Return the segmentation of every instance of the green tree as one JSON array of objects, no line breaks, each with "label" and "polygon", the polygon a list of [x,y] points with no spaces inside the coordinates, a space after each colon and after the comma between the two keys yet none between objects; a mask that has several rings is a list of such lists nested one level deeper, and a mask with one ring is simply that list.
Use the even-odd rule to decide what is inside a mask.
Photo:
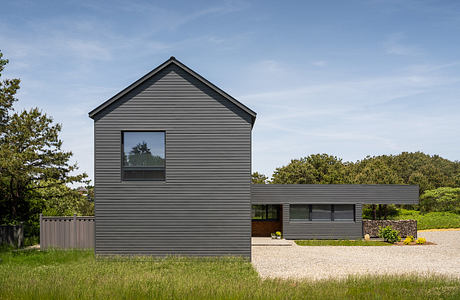
[{"label": "green tree", "polygon": [[291,160],[291,162],[287,165],[276,169],[273,175],[272,183],[277,184],[340,184],[345,183],[346,166],[338,157],[325,154],[314,154],[304,158]]},{"label": "green tree", "polygon": [[[19,85],[21,80],[17,79],[5,79],[0,81],[0,135],[4,135],[3,134],[4,127],[8,121],[8,114],[10,110],[12,110],[13,105],[16,100],[15,95],[20,86]],[[9,60],[3,59],[3,55],[0,51],[0,78],[1,80],[2,73],[5,67]]]},{"label": "green tree", "polygon": [[263,174],[256,172],[255,171],[252,175],[252,183],[255,184],[266,184],[268,181],[268,177]]},{"label": "green tree", "polygon": [[46,216],[70,216],[74,214],[82,216],[94,215],[94,202],[89,193],[88,187],[75,188],[71,188],[64,184],[58,184],[57,182],[49,181],[38,185],[47,188],[41,189],[37,189],[37,195],[39,199],[44,200],[44,207],[41,213]]},{"label": "green tree", "polygon": [[[46,199],[40,197],[39,190],[46,190],[56,186],[79,182],[85,182],[86,174],[75,174],[78,165],[70,163],[72,153],[61,150],[62,142],[59,138],[61,124],[54,124],[52,118],[43,113],[37,108],[25,110],[20,113],[13,112],[12,104],[15,100],[14,95],[19,87],[19,80],[5,80],[1,94],[2,130],[0,136],[0,223],[13,223],[25,220],[26,225],[36,224],[39,214],[45,206]],[[3,71],[5,60],[0,64]]]},{"label": "green tree", "polygon": [[434,211],[444,211],[458,213],[460,214],[460,188],[442,187],[435,189],[426,191],[421,195],[420,200],[420,211],[424,213]]}]

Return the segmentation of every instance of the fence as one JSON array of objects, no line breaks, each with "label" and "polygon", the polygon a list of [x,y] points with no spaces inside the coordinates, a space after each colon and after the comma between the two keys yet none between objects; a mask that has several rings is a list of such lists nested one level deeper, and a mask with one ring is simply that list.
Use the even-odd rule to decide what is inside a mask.
[{"label": "fence", "polygon": [[1,225],[0,228],[0,245],[7,244],[18,248],[22,246],[24,241],[24,232],[23,225],[22,223],[19,225]]},{"label": "fence", "polygon": [[45,250],[48,248],[60,248],[64,249],[79,248],[83,249],[94,248],[95,240],[95,233],[94,216],[82,216],[65,217],[57,216],[59,217],[44,216],[40,215],[40,246],[41,250]]}]

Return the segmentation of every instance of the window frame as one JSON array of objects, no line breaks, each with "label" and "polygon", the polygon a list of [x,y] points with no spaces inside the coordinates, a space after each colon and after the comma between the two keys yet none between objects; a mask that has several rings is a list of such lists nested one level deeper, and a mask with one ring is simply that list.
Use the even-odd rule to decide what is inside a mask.
[{"label": "window frame", "polygon": [[[252,204],[251,207],[251,221],[259,222],[268,221],[280,221],[281,219],[281,214],[282,208],[281,210],[281,205],[273,204]],[[253,219],[252,217],[252,213],[253,205],[265,206],[265,218],[263,219]],[[276,206],[278,209],[278,214],[276,219],[270,218],[268,218],[268,207],[270,206]]]},{"label": "window frame", "polygon": [[[327,204],[323,203],[297,203],[293,204],[289,204],[289,222],[300,223],[325,223],[329,222],[340,223],[356,223],[356,204],[344,203]],[[335,220],[335,205],[352,205],[353,209],[353,220]],[[330,205],[330,220],[312,220],[312,211],[313,205]],[[309,213],[309,219],[291,219],[291,207],[297,205],[308,205]]]},{"label": "window frame", "polygon": [[[167,150],[166,148],[167,134],[166,130],[122,130],[120,133],[120,182],[134,182],[138,181],[147,182],[166,182],[167,174],[166,168]],[[144,133],[153,132],[160,132],[164,134],[164,146],[163,144],[164,152],[164,168],[154,167],[147,168],[145,167],[128,167],[132,170],[135,170],[136,168],[140,170],[147,170],[145,169],[154,170],[164,170],[164,179],[126,179],[124,175],[124,167],[123,163],[124,159],[124,132],[146,132]]]}]

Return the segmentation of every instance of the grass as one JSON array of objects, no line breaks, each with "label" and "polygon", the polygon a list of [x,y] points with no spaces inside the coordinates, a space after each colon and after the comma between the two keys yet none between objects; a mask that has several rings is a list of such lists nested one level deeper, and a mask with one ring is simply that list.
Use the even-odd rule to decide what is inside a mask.
[{"label": "grass", "polygon": [[294,242],[298,245],[303,246],[392,246],[392,244],[386,242],[380,241],[376,241],[354,240],[297,240]]},{"label": "grass", "polygon": [[419,211],[412,210],[400,209],[399,215],[394,218],[403,220],[406,219],[412,219],[417,220],[417,224],[418,230],[431,229],[456,228],[460,228],[460,215],[455,213],[447,212],[430,212],[422,215]]},{"label": "grass", "polygon": [[260,279],[249,261],[239,258],[202,259],[170,257],[162,260],[143,257],[128,259],[95,259],[91,251],[53,251],[41,252],[33,250],[16,252],[11,251],[0,253],[0,299],[306,299],[406,299],[410,298],[437,299],[460,299],[460,281],[445,277],[393,276],[380,276],[350,277],[340,280],[305,281]]}]

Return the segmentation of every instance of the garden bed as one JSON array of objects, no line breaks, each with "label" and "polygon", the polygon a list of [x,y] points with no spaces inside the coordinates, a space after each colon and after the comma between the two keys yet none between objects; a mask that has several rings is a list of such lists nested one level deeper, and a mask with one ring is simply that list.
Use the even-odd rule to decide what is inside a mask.
[{"label": "garden bed", "polygon": [[356,240],[296,240],[295,243],[300,246],[393,246],[391,245],[393,244],[382,241],[378,241],[372,240],[374,241]]},{"label": "garden bed", "polygon": [[393,245],[400,246],[416,246],[433,245],[437,245],[436,243],[430,242],[426,242],[422,244],[417,244],[416,242],[412,242],[408,244],[404,244],[404,242],[402,241],[398,242],[397,242]]}]

